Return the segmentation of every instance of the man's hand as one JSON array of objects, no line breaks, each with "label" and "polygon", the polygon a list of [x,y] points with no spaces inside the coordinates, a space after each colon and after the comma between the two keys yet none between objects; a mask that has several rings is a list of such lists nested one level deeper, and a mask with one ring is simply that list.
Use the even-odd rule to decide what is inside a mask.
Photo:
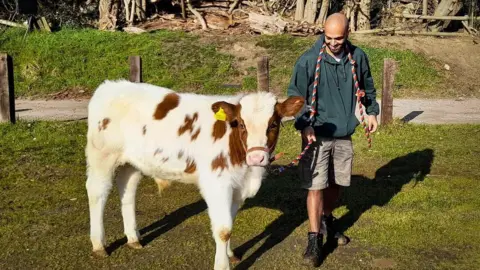
[{"label": "man's hand", "polygon": [[374,133],[377,129],[378,124],[377,120],[377,116],[375,115],[369,115],[368,118],[368,126],[370,133]]},{"label": "man's hand", "polygon": [[303,131],[303,135],[305,139],[306,138],[309,143],[312,139],[315,143],[316,139],[314,131],[314,129],[310,126],[306,127]]}]

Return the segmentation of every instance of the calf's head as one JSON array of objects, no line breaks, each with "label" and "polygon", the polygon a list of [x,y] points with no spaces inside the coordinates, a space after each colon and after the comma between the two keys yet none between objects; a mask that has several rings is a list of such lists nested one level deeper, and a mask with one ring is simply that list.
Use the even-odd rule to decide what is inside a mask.
[{"label": "calf's head", "polygon": [[281,119],[284,117],[294,116],[300,111],[304,104],[304,98],[300,97],[290,97],[283,102],[278,102],[276,98],[273,94],[266,92],[260,92],[245,95],[237,105],[222,101],[212,104],[213,113],[225,115],[225,121],[229,124],[232,129],[229,139],[230,158],[233,165],[239,165],[245,163],[250,166],[265,166],[269,164],[270,155],[274,152],[279,135]]}]

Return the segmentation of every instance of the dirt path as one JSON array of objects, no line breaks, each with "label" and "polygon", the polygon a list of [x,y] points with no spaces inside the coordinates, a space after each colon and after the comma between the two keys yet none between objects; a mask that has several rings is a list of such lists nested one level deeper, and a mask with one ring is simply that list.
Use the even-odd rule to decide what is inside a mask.
[{"label": "dirt path", "polygon": [[[395,99],[393,111],[395,117],[401,118],[414,123],[438,124],[445,123],[459,124],[464,123],[473,123],[480,124],[480,99],[450,100],[426,100],[414,99],[410,100],[404,99]],[[41,100],[17,100],[16,105],[16,109],[17,119],[24,120],[79,120],[86,119],[88,100],[82,100],[78,101],[72,100],[51,100],[47,101]]]}]

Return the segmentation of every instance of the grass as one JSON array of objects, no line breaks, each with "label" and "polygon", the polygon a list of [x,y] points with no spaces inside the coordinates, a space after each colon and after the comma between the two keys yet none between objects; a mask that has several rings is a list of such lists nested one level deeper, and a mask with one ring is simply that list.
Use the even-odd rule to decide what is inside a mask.
[{"label": "grass", "polygon": [[[14,73],[17,97],[42,97],[65,90],[91,92],[105,79],[128,78],[128,56],[141,55],[143,63],[143,81],[182,91],[213,94],[232,92],[236,89],[223,85],[240,81],[242,90],[256,89],[256,68],[255,64],[242,70],[235,69],[235,63],[240,60],[229,54],[220,52],[222,48],[233,46],[218,39],[202,39],[196,35],[175,31],[160,31],[138,35],[116,32],[101,32],[94,30],[64,30],[53,33],[29,33],[24,40],[24,32],[16,29],[7,29],[0,37],[0,51],[8,52],[14,59]],[[399,61],[400,70],[397,76],[397,87],[396,96],[408,96],[413,88],[420,94],[427,92],[435,95],[435,85],[442,82],[442,74],[437,71],[433,62],[409,51],[378,48],[359,44],[369,56],[376,86],[380,93],[382,76],[383,58],[391,57]],[[238,37],[243,42],[253,42],[259,47],[265,49],[270,58],[271,87],[276,93],[285,94],[294,64],[301,53],[313,44],[315,38],[296,38],[285,35],[276,36]]]},{"label": "grass", "polygon": [[[212,269],[215,248],[204,203],[194,186],[176,184],[159,197],[155,184],[147,179],[140,184],[137,199],[137,218],[145,246],[143,250],[132,250],[124,246],[123,229],[117,190],[113,189],[106,207],[105,223],[108,243],[112,252],[109,258],[101,260],[90,257],[88,205],[85,187],[85,170],[84,153],[86,122],[20,122],[16,125],[0,125],[0,162],[0,244],[0,269],[105,269],[110,268],[131,269]],[[346,190],[335,213],[341,226],[352,240],[347,246],[336,248],[329,243],[325,249],[328,255],[321,269],[370,269],[379,268],[412,269],[476,269],[480,261],[480,244],[474,237],[480,229],[478,221],[480,217],[479,149],[477,141],[480,125],[443,125],[433,126],[395,123],[392,127],[383,127],[375,134],[372,149],[367,151],[364,137],[359,131],[354,137],[355,153],[354,174],[351,187]],[[304,192],[299,189],[295,169],[279,176],[270,175],[256,197],[246,202],[235,223],[232,241],[235,251],[245,255],[236,269],[303,269],[299,265],[301,253],[304,249],[307,227]],[[290,122],[282,131],[278,149],[287,153],[277,164],[285,164],[299,152],[299,139]]]}]

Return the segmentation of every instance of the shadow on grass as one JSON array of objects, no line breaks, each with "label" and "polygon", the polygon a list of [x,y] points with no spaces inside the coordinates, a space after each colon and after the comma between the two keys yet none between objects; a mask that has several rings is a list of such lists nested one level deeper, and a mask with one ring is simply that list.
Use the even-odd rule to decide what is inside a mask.
[{"label": "shadow on grass", "polygon": [[[172,229],[183,222],[189,218],[201,213],[207,208],[206,204],[203,200],[199,200],[195,202],[182,207],[167,215],[161,219],[139,230],[141,237],[140,241],[143,246],[147,245],[158,237]],[[107,253],[110,254],[116,250],[127,243],[127,237],[122,238],[117,240],[111,244],[106,248]]]},{"label": "shadow on grass", "polygon": [[[361,175],[352,175],[351,187],[344,189],[338,206],[346,206],[348,212],[337,220],[336,227],[342,232],[347,230],[354,225],[361,215],[374,206],[384,206],[401,190],[403,186],[413,180],[417,182],[422,181],[429,172],[434,158],[434,153],[432,149],[424,149],[394,159],[377,170],[374,179],[370,179]],[[238,247],[234,251],[237,256],[241,257],[256,244],[265,239],[264,243],[248,257],[243,259],[234,269],[247,269],[266,252],[287,238],[294,230],[308,219],[306,208],[306,191],[299,188],[298,184],[297,169],[286,170],[281,176],[272,175],[267,178],[258,195],[247,201],[241,209],[247,209],[253,207],[262,207],[280,210],[283,214],[266,227],[264,231]],[[337,247],[336,241],[328,238],[321,253],[324,261]],[[305,246],[306,244],[306,235],[305,231]],[[299,258],[303,254],[298,254]]]}]

